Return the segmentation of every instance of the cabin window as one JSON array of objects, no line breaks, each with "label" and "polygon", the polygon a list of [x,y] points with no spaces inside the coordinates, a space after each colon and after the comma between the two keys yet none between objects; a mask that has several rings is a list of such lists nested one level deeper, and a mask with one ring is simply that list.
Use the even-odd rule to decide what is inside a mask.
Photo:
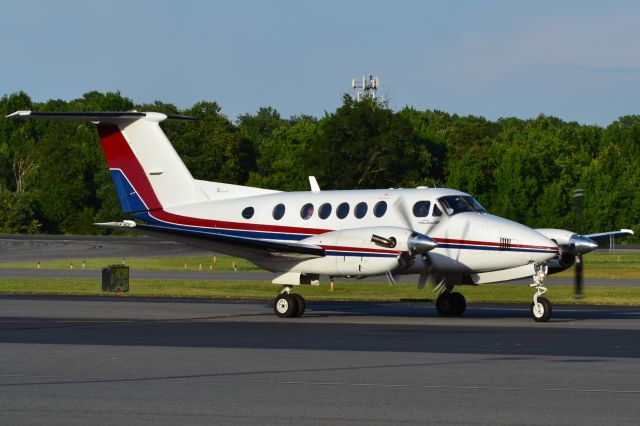
[{"label": "cabin window", "polygon": [[319,207],[318,214],[321,219],[327,219],[330,215],[332,211],[332,205],[328,203],[324,203]]},{"label": "cabin window", "polygon": [[416,217],[427,217],[429,213],[430,207],[430,202],[428,201],[419,201],[414,204],[413,209],[413,215]]},{"label": "cabin window", "polygon": [[373,211],[375,216],[379,218],[383,216],[386,213],[387,209],[387,203],[384,201],[378,201],[374,206]]},{"label": "cabin window", "polygon": [[302,208],[300,212],[300,216],[304,219],[306,220],[311,218],[312,217],[314,212],[314,208],[313,204],[309,203],[306,203]]},{"label": "cabin window", "polygon": [[366,214],[368,209],[368,205],[364,202],[360,202],[355,206],[354,211],[355,216],[359,219],[363,218]]},{"label": "cabin window", "polygon": [[433,211],[431,216],[438,217],[442,216],[442,212],[439,207],[435,204],[434,205]]},{"label": "cabin window", "polygon": [[339,219],[343,219],[346,218],[349,213],[350,209],[350,207],[348,203],[344,202],[340,204],[339,204],[336,210],[336,214]]},{"label": "cabin window", "polygon": [[242,216],[246,219],[251,219],[253,216],[255,211],[253,207],[246,207],[242,212]]},{"label": "cabin window", "polygon": [[285,212],[285,208],[284,204],[283,204],[279,203],[281,204],[276,205],[273,210],[272,213],[273,217],[275,220],[279,220],[283,217]]}]

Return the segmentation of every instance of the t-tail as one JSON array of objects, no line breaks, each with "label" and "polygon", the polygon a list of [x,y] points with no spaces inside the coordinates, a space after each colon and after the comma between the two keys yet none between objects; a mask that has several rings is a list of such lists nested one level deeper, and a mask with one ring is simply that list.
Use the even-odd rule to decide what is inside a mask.
[{"label": "t-tail", "polygon": [[6,117],[19,119],[38,118],[54,119],[65,121],[83,121],[92,122],[97,125],[101,145],[105,155],[123,212],[133,214],[147,212],[206,201],[252,195],[268,191],[260,189],[194,179],[162,130],[159,123],[167,119],[188,120],[196,120],[192,117],[178,116],[170,116],[154,112],[44,112],[18,111]]}]

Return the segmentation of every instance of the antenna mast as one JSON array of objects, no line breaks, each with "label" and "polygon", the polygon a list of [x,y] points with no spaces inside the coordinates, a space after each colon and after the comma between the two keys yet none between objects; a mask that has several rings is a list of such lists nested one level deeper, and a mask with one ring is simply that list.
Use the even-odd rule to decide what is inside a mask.
[{"label": "antenna mast", "polygon": [[[380,86],[379,78],[375,75],[369,75],[368,78],[363,75],[361,82],[359,80],[357,83],[356,79],[352,79],[352,89],[356,90],[356,100],[359,101],[368,98],[377,101],[377,90]],[[384,104],[385,100],[383,96],[378,100]]]}]

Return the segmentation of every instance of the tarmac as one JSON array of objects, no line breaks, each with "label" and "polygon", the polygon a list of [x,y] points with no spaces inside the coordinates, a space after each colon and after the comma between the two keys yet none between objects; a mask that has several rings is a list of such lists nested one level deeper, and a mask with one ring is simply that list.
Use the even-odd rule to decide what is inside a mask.
[{"label": "tarmac", "polygon": [[[638,424],[640,406],[640,307],[554,306],[553,319],[547,323],[532,322],[526,305],[471,304],[462,318],[439,318],[432,303],[407,302],[385,303],[307,301],[306,316],[296,319],[277,319],[270,303],[258,302],[151,299],[122,297],[14,296],[0,296],[0,416],[2,425],[225,424],[385,425],[389,424],[504,425],[567,425]],[[0,262],[77,257],[97,257],[187,255],[201,253],[176,244],[127,237],[19,238],[0,239]],[[271,279],[273,274],[249,272],[159,272],[131,270],[131,279],[160,277],[192,279]],[[0,269],[0,277],[99,277],[100,270]]]},{"label": "tarmac", "polygon": [[0,409],[3,424],[368,424],[417,424],[568,425],[637,424],[640,413],[640,308],[556,306],[551,323],[534,323],[524,306],[484,305],[470,307],[463,318],[438,318],[433,305],[414,303],[320,303],[309,301],[307,315],[298,319],[275,318],[270,303],[121,298],[1,296],[0,301]]}]

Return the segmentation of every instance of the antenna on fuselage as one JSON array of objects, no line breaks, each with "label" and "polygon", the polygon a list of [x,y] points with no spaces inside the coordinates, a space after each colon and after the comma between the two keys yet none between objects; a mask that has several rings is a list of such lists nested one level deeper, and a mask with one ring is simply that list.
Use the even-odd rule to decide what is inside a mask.
[{"label": "antenna on fuselage", "polygon": [[321,191],[318,183],[315,177],[316,176],[310,176],[308,177],[311,190],[311,192],[312,192],[316,193]]}]

